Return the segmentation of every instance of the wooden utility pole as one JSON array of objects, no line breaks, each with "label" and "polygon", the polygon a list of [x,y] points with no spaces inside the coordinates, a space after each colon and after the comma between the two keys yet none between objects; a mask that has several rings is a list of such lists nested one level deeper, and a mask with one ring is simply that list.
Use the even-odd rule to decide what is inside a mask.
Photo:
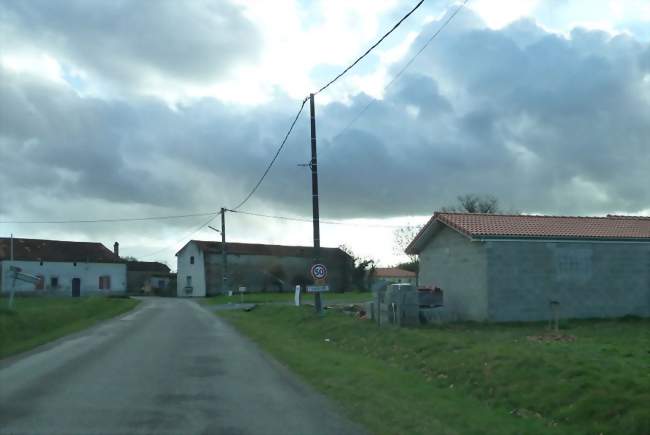
[{"label": "wooden utility pole", "polygon": [[221,210],[221,235],[222,243],[221,241],[222,261],[222,294],[228,294],[228,280],[227,276],[228,270],[227,259],[226,244],[226,240],[225,217],[226,209],[222,207]]},{"label": "wooden utility pole", "polygon": [[[312,176],[312,194],[313,216],[313,235],[314,257],[314,264],[320,263],[320,241],[319,218],[319,204],[318,181],[317,150],[314,94],[310,92],[310,115],[311,137],[311,158],[310,165]],[[314,302],[316,313],[322,313],[322,305],[320,292],[314,292]]]}]

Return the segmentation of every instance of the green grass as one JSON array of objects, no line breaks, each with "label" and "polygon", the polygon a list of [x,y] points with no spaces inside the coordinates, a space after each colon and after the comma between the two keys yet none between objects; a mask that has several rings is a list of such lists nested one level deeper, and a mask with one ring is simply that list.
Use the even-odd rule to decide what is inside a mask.
[{"label": "green grass", "polygon": [[0,358],[25,351],[68,334],[84,329],[102,320],[110,318],[130,310],[138,304],[138,300],[123,298],[109,298],[99,297],[77,298],[52,298],[33,297],[29,298],[15,298],[13,312],[7,309],[7,298],[0,299]]},{"label": "green grass", "polygon": [[[280,302],[293,303],[294,299],[294,292],[262,292],[260,293],[247,293],[242,296],[245,303],[275,303]],[[346,292],[344,293],[322,293],[322,300],[324,304],[330,303],[327,301],[344,302],[363,302],[372,300],[372,292]],[[208,297],[200,301],[202,304],[213,305],[233,303],[240,303],[242,299],[240,295],[237,294],[232,296],[220,295]],[[302,300],[308,302],[313,302],[314,297],[313,294],[308,294],[302,293]]]},{"label": "green grass", "polygon": [[346,413],[376,434],[639,434],[650,434],[650,320],[634,319],[566,322],[562,332],[577,337],[574,342],[536,342],[526,338],[545,332],[542,324],[497,325],[487,324],[457,324],[409,329],[378,328],[370,321],[359,320],[329,310],[323,318],[316,317],[310,309],[279,306],[262,306],[250,312],[231,311],[219,313],[307,381],[342,405]]}]

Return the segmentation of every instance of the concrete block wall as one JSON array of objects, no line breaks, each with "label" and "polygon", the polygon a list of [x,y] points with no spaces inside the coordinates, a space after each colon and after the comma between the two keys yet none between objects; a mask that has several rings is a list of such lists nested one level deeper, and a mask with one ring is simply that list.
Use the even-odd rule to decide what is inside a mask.
[{"label": "concrete block wall", "polygon": [[487,256],[488,316],[493,321],[517,321],[548,320],[551,314],[549,302],[554,299],[560,303],[560,316],[565,318],[616,317],[627,315],[650,316],[650,244],[578,242],[511,241],[487,242],[486,252]]},{"label": "concrete block wall", "polygon": [[443,227],[431,240],[419,256],[420,260],[419,285],[424,286],[436,285],[444,291],[444,305],[451,318],[457,320],[475,320],[479,321],[488,320],[487,278],[487,267],[486,248],[484,243],[470,241],[467,237],[448,227]]}]

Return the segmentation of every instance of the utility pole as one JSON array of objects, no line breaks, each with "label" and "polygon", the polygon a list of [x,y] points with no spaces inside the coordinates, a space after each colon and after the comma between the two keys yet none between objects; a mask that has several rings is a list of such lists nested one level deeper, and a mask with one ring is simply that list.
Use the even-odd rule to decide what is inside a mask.
[{"label": "utility pole", "polygon": [[[310,92],[310,114],[311,136],[311,158],[310,165],[312,176],[312,194],[313,216],[313,234],[314,256],[314,264],[320,263],[320,241],[319,218],[319,204],[318,181],[317,150],[314,94]],[[314,301],[315,309],[318,314],[322,313],[322,305],[320,292],[314,292]]]},{"label": "utility pole", "polygon": [[226,241],[225,218],[226,209],[222,207],[221,210],[221,235],[222,243],[221,241],[222,261],[222,293],[227,295],[228,291],[228,267],[227,262]]}]

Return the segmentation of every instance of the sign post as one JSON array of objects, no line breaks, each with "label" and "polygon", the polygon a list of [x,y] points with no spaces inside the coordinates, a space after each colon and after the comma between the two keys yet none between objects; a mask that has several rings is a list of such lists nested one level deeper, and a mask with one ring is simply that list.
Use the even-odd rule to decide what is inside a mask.
[{"label": "sign post", "polygon": [[[327,285],[327,278],[328,272],[325,264],[317,263],[311,266],[310,272],[312,277],[314,281],[314,285],[307,286],[307,292],[315,294],[320,301],[320,294],[329,291],[329,285]],[[318,312],[321,313],[320,307],[316,307]]]}]

